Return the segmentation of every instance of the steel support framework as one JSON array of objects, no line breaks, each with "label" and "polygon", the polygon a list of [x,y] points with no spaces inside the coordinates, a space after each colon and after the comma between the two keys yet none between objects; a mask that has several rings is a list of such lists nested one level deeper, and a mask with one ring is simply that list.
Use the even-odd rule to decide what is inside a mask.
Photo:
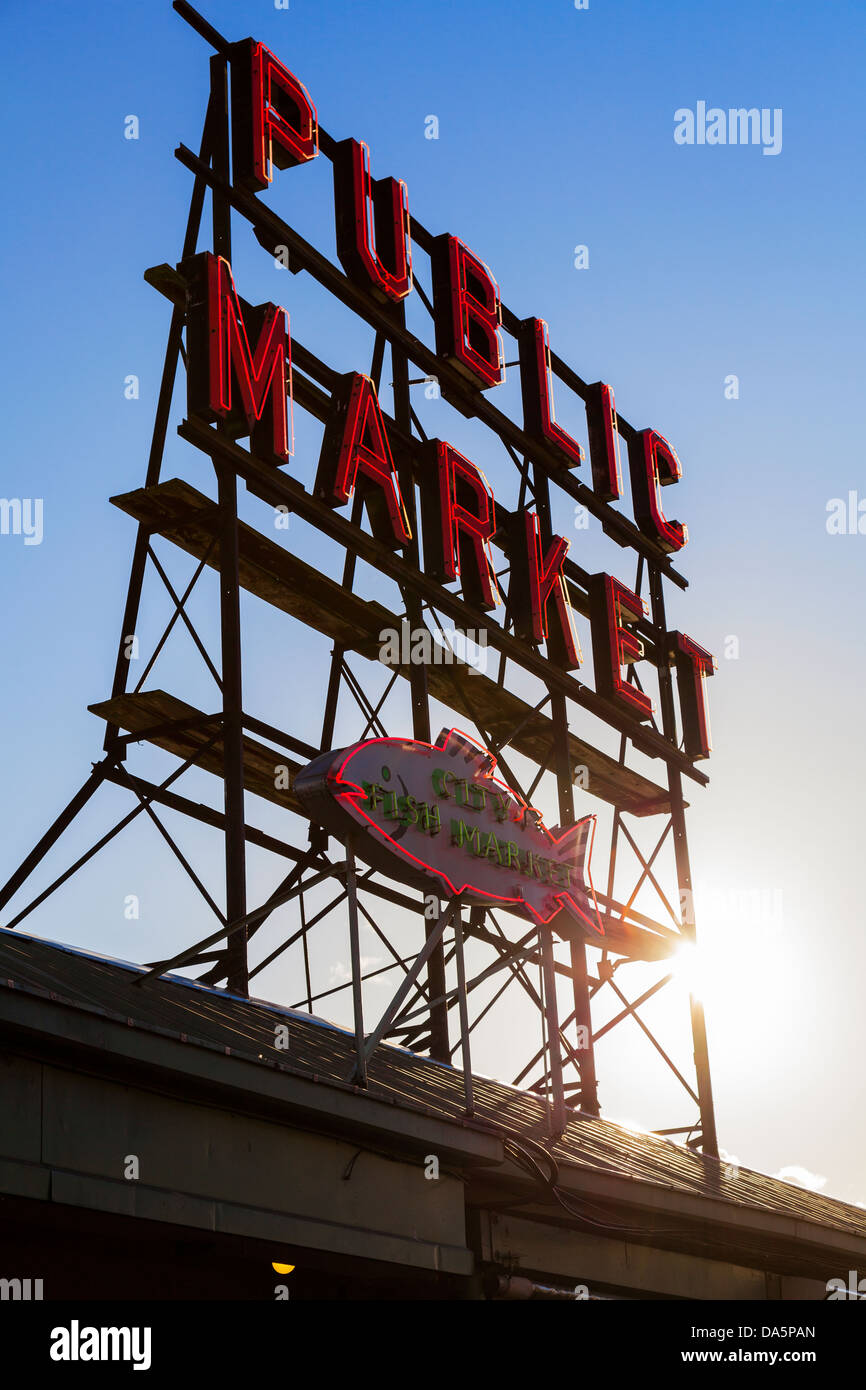
[{"label": "steel support framework", "polygon": [[[135,798],[132,811],[3,925],[14,928],[139,814],[151,819],[216,919],[215,929],[168,960],[151,963],[150,974],[200,967],[199,980],[247,995],[251,979],[294,947],[305,990],[294,1006],[311,1010],[320,1001],[350,989],[356,1046],[354,1084],[365,1087],[370,1057],[386,1037],[446,1063],[461,1055],[466,1113],[473,1114],[470,1044],[476,1027],[518,986],[539,1016],[540,1033],[514,1081],[548,1096],[549,1133],[560,1134],[571,1111],[599,1114],[595,1046],[617,1026],[633,1023],[687,1093],[692,1120],[658,1130],[718,1156],[704,1016],[700,1001],[691,999],[694,1085],[656,1039],[639,1010],[672,980],[663,962],[675,947],[695,937],[682,779],[707,780],[679,748],[671,672],[665,646],[664,580],[686,587],[670,560],[619,513],[607,506],[487,399],[468,396],[465,382],[407,330],[404,311],[383,308],[256,198],[231,184],[227,42],[183,0],[173,7],[212,47],[209,99],[198,156],[181,145],[176,156],[194,177],[181,261],[196,253],[207,194],[211,198],[213,251],[231,260],[232,215],[245,219],[264,248],[287,246],[293,272],[305,271],[369,324],[374,333],[370,372],[378,392],[387,353],[395,403],[391,431],[414,541],[404,558],[389,551],[364,530],[358,495],[349,520],[333,512],[287,475],[267,468],[220,430],[186,419],[177,432],[214,462],[217,500],[194,514],[211,532],[187,587],[179,596],[152,545],[157,533],[184,546],[185,512],[170,523],[139,519],[101,762],[0,892],[0,910],[4,910],[104,781],[124,788]],[[245,713],[240,609],[242,528],[238,515],[238,481],[259,499],[286,508],[345,547],[340,592],[354,598],[359,557],[396,581],[410,630],[450,620],[486,633],[500,660],[496,685],[507,694],[509,667],[540,678],[548,693],[509,729],[492,729],[465,688],[456,707],[498,757],[500,775],[529,802],[545,774],[555,780],[560,823],[574,824],[575,751],[569,705],[618,729],[623,772],[630,746],[664,762],[667,786],[657,806],[614,805],[605,891],[597,894],[610,942],[591,973],[584,939],[567,932],[567,961],[558,956],[553,931],[520,925],[518,936],[505,931],[498,912],[451,901],[432,914],[419,897],[358,866],[353,843],[331,859],[327,833],[311,824],[306,847],[262,831],[246,822],[250,734],[268,739],[267,753],[293,753],[306,760],[332,746],[341,695],[357,705],[357,739],[385,731],[382,707],[400,676],[408,682],[413,738],[431,740],[430,691],[424,664],[393,671],[384,694],[374,695],[351,664],[352,648],[333,640],[318,747]],[[425,577],[420,567],[416,513],[417,446],[425,437],[411,400],[411,386],[435,376],[500,438],[519,480],[519,510],[532,500],[546,544],[552,534],[550,482],[591,512],[609,535],[638,552],[635,592],[647,588],[651,615],[636,626],[659,682],[661,728],[638,725],[515,636],[508,611],[501,625]],[[124,728],[116,711],[147,694],[141,689],[176,623],[182,623],[214,678],[219,704],[211,714],[191,709]],[[177,273],[162,265],[145,276],[173,305],[143,495],[152,498],[159,487],[185,325],[185,287]],[[224,844],[224,911],[156,813],[158,807],[182,814],[217,829]],[[150,568],[167,591],[174,610],[134,690],[129,689],[128,639],[136,632],[144,583]],[[309,952],[310,932],[345,904],[352,979],[314,991]],[[338,373],[293,340],[294,403],[325,420]],[[220,663],[212,661],[186,607],[207,565],[219,572]],[[255,909],[247,905],[246,845],[250,843],[291,864],[279,887]],[[130,746],[145,739],[175,753],[180,764],[161,784],[136,776],[126,767]],[[633,957],[622,940],[650,942],[660,978],[631,1000],[616,974]],[[548,739],[531,786],[522,787],[509,762],[528,726],[543,718]],[[273,912],[296,903],[301,925],[250,968],[250,943]],[[389,903],[423,928],[423,945],[404,957],[374,916],[376,903]],[[216,773],[225,783],[222,813],[182,795],[173,785],[196,764]],[[388,1005],[371,1027],[364,983],[396,971],[400,979]],[[362,919],[392,957],[386,966],[363,973],[359,935]],[[574,608],[588,612],[588,574],[568,559],[565,571]],[[675,902],[660,881],[656,861],[670,839],[675,859]],[[586,398],[587,384],[553,354],[551,368],[564,385]],[[470,941],[489,952],[489,964],[467,979],[465,947]],[[330,881],[337,891],[327,905],[310,915],[307,894]],[[615,1003],[613,1016],[593,1031],[593,1014],[604,991]],[[636,909],[635,898],[652,889],[662,921]],[[636,878],[624,889],[623,849],[636,861]],[[428,250],[432,236],[412,219],[412,239]],[[477,991],[494,981],[497,987],[484,1006],[474,1010]],[[520,321],[503,306],[503,330],[513,335]],[[559,980],[566,982],[570,1006],[560,1018]],[[330,158],[335,141],[320,129],[320,150]],[[429,298],[416,277],[417,294],[432,315]],[[640,848],[648,825],[654,830],[652,847]],[[619,416],[618,431],[627,440],[633,429]]]}]

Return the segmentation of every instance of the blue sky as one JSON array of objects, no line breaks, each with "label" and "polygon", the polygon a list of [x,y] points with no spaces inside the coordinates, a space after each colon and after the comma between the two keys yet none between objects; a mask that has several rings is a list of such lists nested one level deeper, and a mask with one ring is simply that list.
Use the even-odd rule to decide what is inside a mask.
[{"label": "blue sky", "polygon": [[[827,534],[827,502],[866,487],[856,410],[863,365],[862,5],[735,0],[725,6],[592,0],[585,12],[568,3],[332,3],[211,0],[202,11],[228,38],[260,38],[307,84],[328,132],[369,141],[374,173],[406,179],[412,211],[430,230],[456,233],[490,265],[512,310],[548,319],[552,347],[586,379],[612,382],[622,415],[671,439],[684,465],[674,509],[692,537],[680,563],[692,586],[669,600],[669,617],[720,657],[710,691],[715,749],[708,791],[693,790],[690,829],[698,927],[716,980],[706,999],[721,1142],[743,1162],[772,1172],[796,1164],[827,1180],[824,1190],[865,1202],[863,1108],[854,1104],[866,1032],[863,1010],[861,690],[866,676],[856,598],[863,582],[866,536]],[[132,524],[106,500],[142,483],[169,310],[141,278],[145,267],[178,258],[192,179],[171,155],[177,142],[197,146],[206,97],[208,47],[164,4],[57,3],[44,12],[6,0],[0,29],[11,62],[3,89],[6,301],[4,495],[44,499],[44,541],[0,536],[0,574],[6,598],[0,830],[10,872],[100,755],[102,730],[85,706],[108,695],[133,537]],[[136,828],[30,920],[33,931],[121,956],[146,960],[210,929],[152,833]],[[304,280],[281,273],[246,233],[237,232],[233,264],[244,297],[284,303],[298,337],[344,370],[366,369],[370,338]],[[288,700],[312,735],[321,714],[308,634],[247,604],[249,708],[284,723]],[[697,104],[783,110],[783,149],[775,158],[752,146],[677,146],[673,112]],[[626,1036],[598,1059],[607,1113],[654,1126],[667,1096],[643,1049]],[[330,171],[324,162],[278,176],[266,200],[333,257]],[[55,872],[129,804],[109,789],[49,862]],[[180,642],[158,684],[206,703],[214,698]],[[576,530],[572,552],[584,565],[632,577],[622,551]],[[172,436],[183,406],[177,393],[165,473],[209,486],[203,462]],[[510,488],[481,428],[466,421],[452,441]],[[298,411],[294,472],[309,482],[315,463],[316,433]],[[506,1076],[508,1038],[492,1032],[480,1066]],[[296,976],[263,976],[262,994],[299,998]],[[333,573],[334,552],[295,531],[291,541]],[[184,841],[203,866],[216,853],[213,837],[194,829]],[[204,590],[196,611],[216,650],[214,591]],[[156,632],[164,607],[148,596],[140,630]],[[126,894],[142,897],[141,921],[123,920]],[[325,974],[345,947],[322,938]],[[140,139],[122,138],[126,115],[139,116]],[[124,399],[124,377],[140,377],[140,399]],[[574,269],[575,245],[589,247],[589,269]],[[439,117],[439,140],[423,138],[427,115]],[[657,1022],[674,1031],[685,1000]],[[265,888],[269,869],[252,857],[251,874]],[[728,375],[739,377],[739,399],[724,396]],[[724,659],[728,637],[738,638],[739,657]]]}]

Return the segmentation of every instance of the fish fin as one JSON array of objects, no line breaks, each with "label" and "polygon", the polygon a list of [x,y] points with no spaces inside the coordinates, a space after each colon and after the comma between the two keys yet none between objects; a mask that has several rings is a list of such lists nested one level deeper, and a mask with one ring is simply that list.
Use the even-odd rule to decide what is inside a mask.
[{"label": "fish fin", "polygon": [[473,739],[454,728],[442,730],[436,740],[435,746],[443,751],[447,756],[461,759],[474,775],[486,775],[492,772],[496,765],[496,760],[493,754],[478,744]]}]

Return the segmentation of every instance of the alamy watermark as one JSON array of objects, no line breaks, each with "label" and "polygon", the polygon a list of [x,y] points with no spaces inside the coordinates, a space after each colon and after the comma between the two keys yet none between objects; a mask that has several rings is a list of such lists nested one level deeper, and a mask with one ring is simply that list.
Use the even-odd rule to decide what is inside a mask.
[{"label": "alamy watermark", "polygon": [[[764,888],[722,889],[707,887],[699,887],[698,898],[702,914],[715,919],[761,927],[766,931],[782,931],[785,923],[784,895],[781,887],[776,886]],[[686,925],[695,926],[695,895],[691,889],[683,889],[680,893],[681,920]]]},{"label": "alamy watermark", "polygon": [[861,1301],[866,1300],[866,1278],[859,1278],[857,1270],[849,1270],[847,1283],[842,1277],[830,1278],[826,1283],[827,1301]]},{"label": "alamy watermark", "polygon": [[43,535],[43,498],[0,498],[0,535],[24,536],[24,544],[29,546],[42,544]]},{"label": "alamy watermark", "polygon": [[19,1278],[0,1278],[0,1301],[43,1301],[43,1279]]},{"label": "alamy watermark", "polygon": [[51,1330],[50,1358],[54,1361],[120,1361],[131,1362],[134,1371],[147,1370],[151,1367],[152,1328],[146,1327],[129,1327],[81,1326],[76,1318],[67,1326],[58,1326]]},{"label": "alamy watermark", "polygon": [[782,108],[728,108],[708,107],[706,101],[697,101],[695,111],[688,108],[678,108],[674,114],[674,141],[680,145],[761,145],[763,155],[778,155],[782,149]]},{"label": "alamy watermark", "polygon": [[379,632],[379,659],[383,664],[391,666],[420,665],[450,665],[461,663],[468,666],[470,673],[483,673],[487,671],[488,651],[488,634],[486,630],[428,629],[425,625],[414,629],[405,619],[399,628],[386,628]]},{"label": "alamy watermark", "polygon": [[825,524],[827,533],[831,535],[866,535],[866,497],[861,498],[856,490],[849,490],[846,498],[832,498],[827,501],[825,510],[827,514]]}]

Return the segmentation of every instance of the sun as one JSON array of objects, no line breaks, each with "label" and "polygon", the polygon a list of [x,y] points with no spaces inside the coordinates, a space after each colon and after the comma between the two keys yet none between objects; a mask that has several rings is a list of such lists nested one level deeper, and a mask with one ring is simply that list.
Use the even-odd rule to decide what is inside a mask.
[{"label": "sun", "polygon": [[694,998],[703,1002],[713,1014],[728,1020],[734,1015],[742,1017],[747,1010],[766,1015],[771,994],[781,989],[795,991],[800,983],[800,970],[788,947],[785,920],[777,902],[766,894],[742,891],[725,895],[716,902],[710,894],[706,895],[706,908],[699,911],[698,942],[681,941],[668,961],[674,980]]},{"label": "sun", "polygon": [[671,973],[688,991],[691,996],[703,1001],[707,988],[707,975],[705,955],[693,942],[684,942],[677,946],[670,960]]}]

